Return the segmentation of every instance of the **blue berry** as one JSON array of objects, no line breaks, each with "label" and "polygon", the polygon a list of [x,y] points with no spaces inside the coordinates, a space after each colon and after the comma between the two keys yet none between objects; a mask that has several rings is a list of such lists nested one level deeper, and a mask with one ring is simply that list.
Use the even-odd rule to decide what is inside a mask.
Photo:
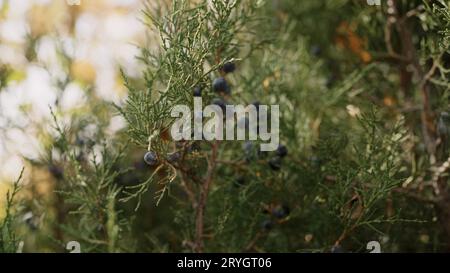
[{"label": "blue berry", "polygon": [[265,207],[265,208],[262,209],[262,213],[268,215],[266,214],[270,214],[270,213],[269,209]]},{"label": "blue berry", "polygon": [[311,54],[315,56],[320,56],[322,52],[322,50],[320,46],[316,45],[315,45],[311,47]]},{"label": "blue berry", "polygon": [[236,70],[236,66],[235,63],[232,62],[228,62],[224,64],[222,68],[222,71],[226,73],[231,73],[235,71]]},{"label": "blue berry", "polygon": [[202,95],[202,91],[200,87],[196,87],[193,92],[193,96],[196,97],[201,97]]},{"label": "blue berry", "polygon": [[48,169],[51,174],[52,174],[54,178],[58,179],[58,180],[63,178],[64,174],[63,170],[59,167],[54,165],[51,165]]},{"label": "blue berry", "polygon": [[267,219],[265,220],[261,223],[261,225],[262,229],[266,231],[270,231],[273,227],[273,222],[271,220]]},{"label": "blue berry", "polygon": [[169,154],[167,157],[167,161],[172,164],[175,163],[180,160],[181,156],[180,152],[176,152]]},{"label": "blue berry", "polygon": [[152,151],[148,151],[144,156],[144,160],[149,166],[153,166],[157,165],[158,161],[158,159],[156,153]]},{"label": "blue berry", "polygon": [[227,82],[225,78],[221,77],[214,79],[212,86],[214,91],[218,93],[232,94],[231,93],[231,89]]},{"label": "blue berry", "polygon": [[282,162],[281,157],[277,156],[272,158],[268,161],[268,163],[271,169],[275,171],[279,171],[281,168],[281,164]]},{"label": "blue berry", "polygon": [[76,137],[75,143],[76,145],[81,147],[85,145],[86,144],[84,139],[80,138],[81,137]]},{"label": "blue berry", "polygon": [[197,152],[201,150],[201,148],[198,142],[194,142],[186,148],[186,152],[189,153]]},{"label": "blue berry", "polygon": [[272,211],[272,213],[276,218],[281,219],[285,218],[289,215],[290,211],[290,209],[287,205],[283,205],[276,208]]},{"label": "blue berry", "polygon": [[278,156],[283,157],[287,156],[288,152],[288,151],[287,147],[281,144],[280,144],[277,149],[276,152]]},{"label": "blue berry", "polygon": [[240,187],[244,185],[245,185],[246,181],[244,176],[240,176],[234,181],[234,185],[237,187]]}]

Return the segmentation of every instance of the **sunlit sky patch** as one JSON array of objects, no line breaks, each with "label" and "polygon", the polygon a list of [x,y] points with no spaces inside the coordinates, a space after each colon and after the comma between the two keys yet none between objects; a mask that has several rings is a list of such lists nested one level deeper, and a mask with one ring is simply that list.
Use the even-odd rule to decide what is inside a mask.
[{"label": "sunlit sky patch", "polygon": [[[63,0],[0,0],[0,65],[6,65],[12,69],[13,73],[7,87],[0,91],[0,181],[9,181],[18,175],[23,165],[21,157],[38,158],[42,153],[40,144],[35,135],[36,126],[51,118],[49,106],[55,105],[57,90],[54,80],[65,76],[57,56],[57,48],[62,46],[64,50],[75,61],[71,71],[85,81],[91,81],[98,96],[106,101],[119,102],[123,100],[126,94],[120,82],[119,67],[126,68],[125,72],[132,76],[139,76],[140,66],[135,57],[139,52],[136,46],[144,40],[144,26],[139,20],[142,0],[111,0],[81,1],[81,6],[70,6]],[[83,87],[76,82],[68,84],[59,104],[65,112],[81,106],[86,102]],[[42,35],[35,45],[36,58],[32,60],[25,59],[30,33]],[[108,130],[111,134],[123,127],[123,121],[115,117]],[[72,31],[70,31],[71,18],[75,18]]]}]

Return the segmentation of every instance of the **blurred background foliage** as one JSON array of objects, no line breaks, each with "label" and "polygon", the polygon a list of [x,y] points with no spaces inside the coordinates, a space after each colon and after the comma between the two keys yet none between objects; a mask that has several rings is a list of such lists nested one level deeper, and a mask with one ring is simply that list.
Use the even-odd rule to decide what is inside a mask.
[{"label": "blurred background foliage", "polygon": [[[0,1],[0,194],[1,250],[10,252],[23,240],[23,252],[66,252],[65,243],[79,240],[83,252],[179,252],[183,251],[232,252],[365,252],[368,241],[379,241],[383,252],[440,252],[450,250],[450,193],[447,179],[450,123],[447,119],[450,64],[450,2],[445,0],[383,1],[381,6],[369,6],[366,1],[349,0],[184,1],[82,0],[80,6],[70,6],[63,0]],[[126,107],[131,100],[151,112],[156,101],[143,95],[167,88],[174,100],[191,103],[192,91],[185,87],[191,79],[189,73],[208,90],[212,77],[220,75],[219,66],[214,67],[214,49],[228,45],[221,58],[236,59],[237,71],[227,78],[233,86],[233,94],[229,100],[234,103],[280,104],[281,113],[281,140],[289,151],[278,172],[269,163],[275,155],[257,153],[256,147],[237,142],[226,143],[218,148],[219,157],[205,211],[204,247],[195,246],[198,209],[191,201],[188,189],[201,196],[202,188],[196,180],[207,167],[205,158],[211,157],[211,144],[197,141],[180,147],[162,136],[157,138],[159,154],[173,148],[187,154],[170,185],[163,184],[172,169],[165,169],[159,174],[143,162],[149,132],[132,130],[137,125],[122,118],[138,116]],[[201,33],[207,40],[202,48],[177,46],[176,42],[192,44],[194,32],[163,28],[175,44],[164,50],[155,22],[177,22],[186,30],[201,28],[193,18],[197,18],[223,36]],[[5,194],[14,190],[14,182],[24,165],[25,169],[13,207]],[[159,127],[165,116],[148,116],[138,120],[147,127]],[[128,201],[128,188],[141,185],[149,188]],[[155,198],[161,191],[161,183],[168,191],[157,207]],[[192,16],[195,5],[201,5],[205,18]],[[226,13],[227,3],[237,3],[230,15]],[[203,98],[209,102],[215,96],[206,90]],[[186,57],[184,50],[206,53]],[[216,13],[207,13],[206,5],[214,5]],[[157,57],[169,51],[167,59]]]}]

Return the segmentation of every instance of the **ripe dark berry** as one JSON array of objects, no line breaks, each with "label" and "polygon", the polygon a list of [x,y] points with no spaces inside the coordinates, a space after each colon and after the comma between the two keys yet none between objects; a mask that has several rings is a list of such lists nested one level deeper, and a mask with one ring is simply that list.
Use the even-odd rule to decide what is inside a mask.
[{"label": "ripe dark berry", "polygon": [[202,91],[200,87],[196,87],[193,92],[193,96],[196,97],[201,97],[202,95]]},{"label": "ripe dark berry", "polygon": [[273,227],[273,222],[271,220],[267,219],[265,220],[261,223],[261,225],[262,229],[266,231],[270,231]]},{"label": "ripe dark berry", "polygon": [[86,144],[84,139],[80,138],[81,137],[76,137],[75,143],[76,145],[81,147],[85,145]]},{"label": "ripe dark berry", "polygon": [[215,98],[212,100],[212,104],[215,105],[219,106],[225,114],[226,108],[226,103],[223,99],[219,98]]},{"label": "ripe dark berry", "polygon": [[277,149],[276,152],[278,156],[283,157],[287,156],[288,152],[288,151],[287,147],[281,144],[280,144]]},{"label": "ripe dark berry", "polygon": [[268,163],[271,169],[275,171],[279,171],[281,169],[281,165],[282,161],[281,157],[277,156],[272,158],[268,161]]},{"label": "ripe dark berry", "polygon": [[194,142],[186,148],[186,152],[189,153],[197,152],[201,150],[201,148],[198,142]]},{"label": "ripe dark berry", "polygon": [[244,176],[240,176],[234,181],[234,185],[237,187],[240,187],[245,185],[246,181]]},{"label": "ripe dark berry", "polygon": [[144,160],[149,166],[153,166],[157,165],[158,161],[158,159],[156,153],[152,151],[148,151],[144,156]]},{"label": "ripe dark berry", "polygon": [[176,152],[169,154],[167,157],[167,161],[172,164],[175,163],[180,160],[181,156],[182,155],[178,152]]},{"label": "ripe dark berry", "polygon": [[231,62],[228,62],[223,65],[222,70],[225,73],[231,73],[235,71],[236,70],[236,66],[235,63]]},{"label": "ripe dark berry", "polygon": [[276,208],[272,211],[272,213],[276,218],[281,219],[285,218],[289,215],[290,211],[290,209],[287,205],[283,205]]},{"label": "ripe dark berry", "polygon": [[64,174],[62,169],[60,167],[53,165],[51,165],[48,169],[51,174],[52,174],[54,178],[58,179],[58,180],[63,178]]},{"label": "ripe dark berry", "polygon": [[322,51],[321,47],[317,45],[315,45],[311,47],[311,54],[315,56],[316,56],[316,57],[321,55]]},{"label": "ripe dark berry", "polygon": [[214,79],[212,86],[214,91],[218,93],[222,93],[231,94],[231,89],[227,82],[225,78],[221,77]]},{"label": "ripe dark berry", "polygon": [[82,162],[85,160],[85,154],[82,152],[79,152],[79,153],[76,157],[75,159],[77,160],[75,161]]}]

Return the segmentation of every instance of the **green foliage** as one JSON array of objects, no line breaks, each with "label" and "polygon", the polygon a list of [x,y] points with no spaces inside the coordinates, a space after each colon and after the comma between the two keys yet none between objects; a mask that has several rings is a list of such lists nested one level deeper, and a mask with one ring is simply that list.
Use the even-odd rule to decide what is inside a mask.
[{"label": "green foliage", "polygon": [[6,198],[6,204],[5,211],[6,213],[0,224],[0,253],[14,253],[17,251],[19,243],[19,238],[16,233],[15,226],[17,215],[16,211],[14,207],[17,201],[17,195],[19,192],[21,187],[19,184],[21,181],[23,174],[23,169],[18,179],[12,184],[12,189],[7,191]]},{"label": "green foliage", "polygon": [[63,223],[59,224],[66,235],[80,242],[86,252],[118,252],[121,248],[116,244],[121,239],[121,234],[128,224],[120,209],[116,206],[120,189],[115,182],[118,177],[128,170],[117,171],[116,167],[123,158],[124,148],[113,148],[111,143],[101,143],[98,154],[94,153],[91,159],[85,158],[85,154],[68,142],[68,132],[58,124],[56,116],[53,114],[56,130],[58,134],[60,154],[59,160],[64,182],[58,189],[58,199],[61,205],[67,206],[70,210]]},{"label": "green foliage", "polygon": [[[254,1],[211,1],[210,5],[206,0],[194,7],[187,1],[178,0],[173,2],[167,14],[157,16],[163,11],[159,9],[155,10],[149,7],[144,12],[149,29],[159,32],[161,48],[156,49],[148,48],[143,48],[140,59],[146,64],[145,79],[146,90],[136,90],[127,83],[130,93],[125,107],[121,108],[121,112],[129,123],[129,135],[135,143],[146,148],[150,138],[155,132],[159,133],[169,127],[171,123],[170,111],[175,104],[192,104],[192,92],[195,87],[200,86],[207,90],[211,88],[211,78],[225,62],[233,61],[237,51],[243,48],[250,52],[256,46],[254,42],[246,44],[251,37],[251,33],[248,29],[254,24],[255,18],[253,18],[258,3]],[[153,149],[163,151],[160,143],[156,137]]]},{"label": "green foliage", "polygon": [[[125,106],[118,109],[129,124],[128,135],[139,146],[148,148],[163,154],[167,154],[170,148],[168,144],[161,141],[161,134],[168,131],[173,119],[170,115],[173,105],[193,105],[192,93],[195,87],[200,87],[205,90],[210,90],[212,76],[217,75],[219,69],[224,63],[237,61],[236,55],[238,51],[245,51],[248,56],[261,42],[252,40],[251,28],[257,21],[255,13],[260,1],[205,1],[193,7],[189,1],[173,1],[166,15],[161,12],[162,7],[153,10],[149,5],[144,13],[149,29],[159,32],[161,47],[152,52],[150,48],[143,48],[140,59],[146,64],[145,77],[146,90],[137,90],[126,81],[130,93]],[[130,189],[129,197],[138,197],[147,191],[153,175],[147,181]],[[164,186],[156,198],[160,201],[176,175],[171,168],[166,178],[158,183]],[[212,94],[207,92],[204,103],[208,104],[211,100]],[[155,174],[162,169],[158,168]]]},{"label": "green foliage", "polygon": [[[46,248],[58,252],[67,240],[79,240],[83,252],[327,252],[335,245],[353,252],[365,252],[368,241],[380,241],[384,252],[419,251],[444,251],[450,244],[449,189],[448,176],[449,106],[448,101],[450,62],[450,20],[449,1],[395,1],[393,6],[370,7],[365,1],[333,0],[297,1],[293,0],[267,1],[173,0],[170,4],[147,2],[142,16],[150,38],[138,57],[144,67],[142,79],[133,79],[122,72],[128,92],[127,100],[113,108],[126,120],[127,128],[113,136],[106,133],[113,109],[93,96],[84,113],[72,113],[67,120],[59,109],[53,112],[54,127],[41,162],[30,161],[34,168],[53,167],[54,192],[49,200],[28,201],[28,206],[46,219],[35,236]],[[193,89],[201,87],[204,106],[219,96],[231,104],[247,104],[257,101],[264,105],[278,104],[281,111],[280,127],[282,144],[288,148],[288,155],[280,161],[280,171],[275,171],[269,163],[277,154],[259,152],[259,142],[245,143],[234,141],[172,141],[168,133],[174,120],[170,115],[173,105],[193,105]],[[14,251],[17,241],[12,232],[12,216],[8,216],[1,227],[5,251]],[[221,75],[232,87],[232,95],[214,94],[211,82]],[[142,159],[147,151],[156,152],[158,166],[147,166]],[[227,62],[236,63],[237,71],[225,75],[220,68]],[[175,162],[168,161],[168,154],[179,153],[180,159]],[[48,207],[53,208],[50,214],[41,213]],[[70,65],[71,59],[62,54],[63,59]]]}]

